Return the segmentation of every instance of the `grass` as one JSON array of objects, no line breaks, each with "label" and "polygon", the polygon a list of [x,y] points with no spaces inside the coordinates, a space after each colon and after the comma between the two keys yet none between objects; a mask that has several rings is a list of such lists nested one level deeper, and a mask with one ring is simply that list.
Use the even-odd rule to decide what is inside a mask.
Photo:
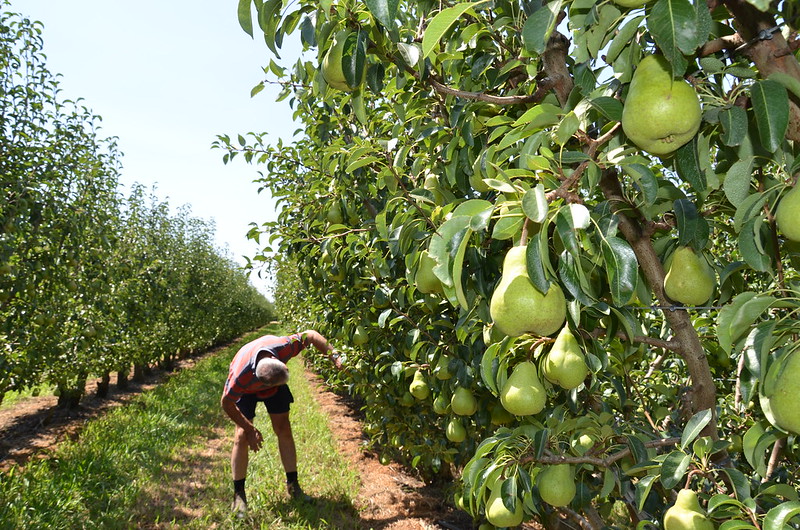
[{"label": "grass", "polygon": [[9,391],[3,396],[3,400],[0,404],[0,410],[13,407],[18,403],[23,400],[31,397],[35,397],[41,395],[52,395],[55,390],[55,385],[43,384],[33,388],[22,390],[24,391]]},{"label": "grass", "polygon": [[337,450],[324,414],[315,403],[310,385],[302,375],[302,360],[294,359],[289,364],[292,373],[291,386],[295,399],[292,409],[292,424],[298,449],[298,469],[304,490],[315,498],[315,503],[306,505],[290,502],[285,490],[285,478],[266,410],[259,408],[255,423],[265,436],[265,447],[251,458],[247,484],[250,509],[247,519],[235,520],[230,513],[231,489],[229,462],[233,425],[220,409],[219,399],[230,359],[243,343],[271,330],[261,330],[170,378],[167,382],[85,426],[78,440],[65,442],[49,458],[31,461],[25,466],[0,475],[0,528],[94,529],[135,528],[267,528],[271,529],[356,528],[360,519],[354,504],[360,481]]}]

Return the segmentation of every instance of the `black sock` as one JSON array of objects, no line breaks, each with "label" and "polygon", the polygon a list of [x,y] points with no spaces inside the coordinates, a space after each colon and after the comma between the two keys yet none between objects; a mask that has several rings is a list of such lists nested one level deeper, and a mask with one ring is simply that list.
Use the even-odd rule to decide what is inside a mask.
[{"label": "black sock", "polygon": [[286,477],[287,483],[294,483],[298,482],[298,475],[297,471],[293,471],[295,472],[288,472],[286,473]]},{"label": "black sock", "polygon": [[245,499],[246,498],[245,491],[245,478],[233,481],[234,489],[235,494]]}]

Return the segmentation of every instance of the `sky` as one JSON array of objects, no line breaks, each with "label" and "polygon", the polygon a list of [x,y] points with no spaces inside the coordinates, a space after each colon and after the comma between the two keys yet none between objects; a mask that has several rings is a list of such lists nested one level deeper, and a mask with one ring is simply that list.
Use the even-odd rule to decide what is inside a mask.
[{"label": "sky", "polygon": [[[217,246],[239,264],[258,253],[260,246],[245,237],[252,221],[259,224],[276,219],[276,205],[266,191],[258,194],[258,166],[248,165],[239,157],[227,165],[222,162],[224,151],[210,147],[218,134],[236,135],[251,132],[268,132],[267,142],[290,141],[298,125],[292,121],[289,101],[275,102],[278,89],[273,84],[251,99],[250,90],[266,77],[263,69],[273,57],[257,32],[253,40],[237,24],[237,1],[141,0],[135,2],[114,0],[11,0],[11,6],[2,8],[42,22],[47,69],[61,75],[62,98],[69,99],[83,98],[85,105],[102,118],[101,136],[116,137],[122,154],[121,189],[124,194],[134,182],[144,185],[175,210],[189,205],[192,217],[215,221]],[[294,62],[300,51],[288,49],[277,62],[286,67]],[[270,284],[253,276],[250,282],[267,294]],[[285,41],[298,41],[290,35]]]}]

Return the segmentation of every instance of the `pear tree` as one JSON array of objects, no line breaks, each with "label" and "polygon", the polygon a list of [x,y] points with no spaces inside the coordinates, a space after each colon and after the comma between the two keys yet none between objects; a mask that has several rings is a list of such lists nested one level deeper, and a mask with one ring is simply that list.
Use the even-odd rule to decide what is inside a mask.
[{"label": "pear tree", "polygon": [[[273,56],[254,92],[277,82],[302,128],[291,143],[270,143],[267,133],[218,140],[227,160],[239,156],[259,166],[260,183],[285,205],[276,222],[263,226],[280,258],[279,304],[286,319],[320,327],[347,347],[349,371],[330,378],[363,399],[371,445],[381,454],[411,465],[430,480],[449,480],[459,485],[455,504],[481,522],[509,527],[532,519],[551,529],[565,523],[593,529],[675,526],[697,519],[695,527],[784,528],[800,511],[795,395],[800,302],[797,179],[800,169],[800,75],[797,2],[785,0],[504,0],[455,2],[387,0],[239,0],[238,17],[244,32],[264,39]],[[283,64],[283,46],[291,39],[304,50],[293,64]],[[326,217],[330,204],[348,205],[344,223],[330,223]],[[325,261],[340,264],[342,279],[332,281]],[[423,380],[429,392],[422,400],[410,394]],[[376,288],[387,295],[374,303]]]}]

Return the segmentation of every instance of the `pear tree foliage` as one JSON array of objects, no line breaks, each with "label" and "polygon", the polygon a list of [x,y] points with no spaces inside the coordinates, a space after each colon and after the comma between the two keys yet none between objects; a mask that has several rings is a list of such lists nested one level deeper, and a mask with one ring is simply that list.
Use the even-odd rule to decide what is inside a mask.
[{"label": "pear tree foliage", "polygon": [[[239,156],[259,166],[259,182],[283,205],[277,222],[253,228],[251,236],[277,252],[278,302],[285,319],[322,328],[346,352],[349,370],[330,378],[364,401],[366,435],[382,460],[399,459],[431,479],[453,479],[459,486],[453,501],[480,521],[504,525],[532,519],[554,529],[564,517],[586,528],[663,528],[665,512],[691,489],[707,523],[728,528],[778,528],[798,523],[797,409],[789,402],[798,390],[797,346],[800,281],[798,274],[800,207],[792,194],[800,167],[800,77],[797,2],[782,0],[525,0],[519,1],[239,0],[238,17],[244,32],[264,40],[272,55],[254,95],[268,83],[281,84],[280,99],[292,107],[299,128],[292,142],[272,141],[268,133],[218,138],[226,161]],[[287,41],[302,45],[303,55],[291,65],[282,59]],[[519,388],[532,389],[544,399],[542,407],[519,407],[532,399]],[[563,303],[541,304],[547,293],[563,293]],[[544,329],[527,325],[536,320],[559,323]],[[512,248],[514,266],[503,267]]]}]

